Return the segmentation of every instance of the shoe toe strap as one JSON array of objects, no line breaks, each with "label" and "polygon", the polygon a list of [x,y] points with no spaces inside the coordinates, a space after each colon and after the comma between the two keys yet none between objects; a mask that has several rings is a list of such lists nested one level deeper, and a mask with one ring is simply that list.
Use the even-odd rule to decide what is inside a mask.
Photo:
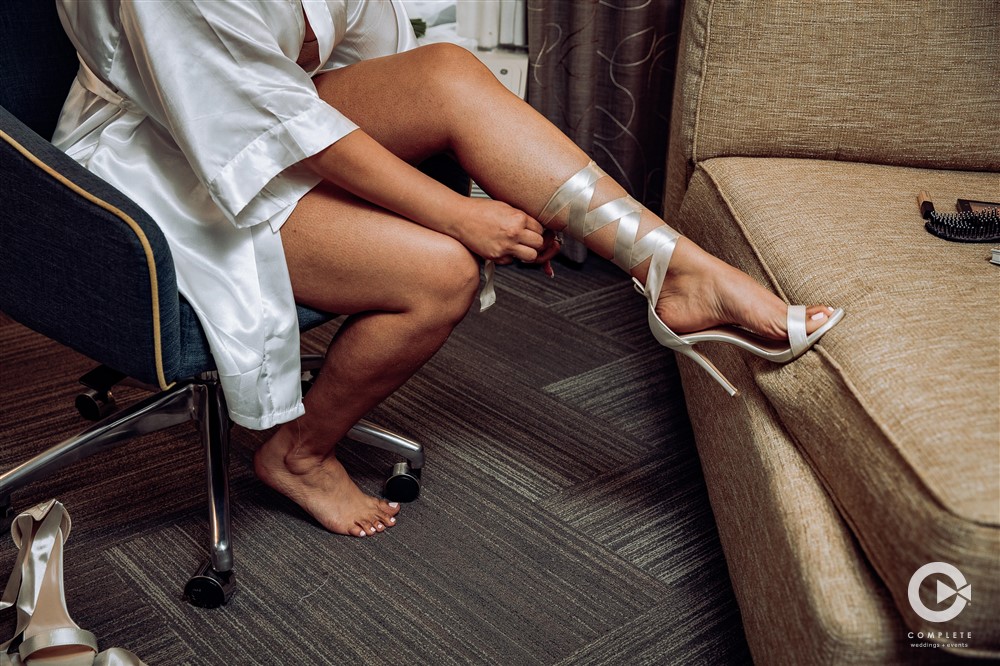
[{"label": "shoe toe strap", "polygon": [[802,305],[790,305],[787,309],[787,330],[789,342],[793,357],[796,357],[808,349],[808,339],[806,331],[806,307]]},{"label": "shoe toe strap", "polygon": [[22,660],[27,660],[34,653],[49,648],[75,645],[89,648],[97,653],[97,643],[95,635],[89,631],[77,628],[65,627],[40,633],[25,639],[17,648]]}]

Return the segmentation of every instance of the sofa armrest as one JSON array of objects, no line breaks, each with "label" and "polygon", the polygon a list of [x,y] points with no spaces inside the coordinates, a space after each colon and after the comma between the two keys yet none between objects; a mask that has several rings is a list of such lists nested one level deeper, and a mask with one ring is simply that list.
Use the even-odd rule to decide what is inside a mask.
[{"label": "sofa armrest", "polygon": [[175,379],[176,353],[169,353],[179,347],[178,293],[170,251],[160,230],[143,210],[107,183],[92,174],[27,127],[0,106],[0,203],[0,310],[21,323],[89,357],[140,380],[163,387]]}]

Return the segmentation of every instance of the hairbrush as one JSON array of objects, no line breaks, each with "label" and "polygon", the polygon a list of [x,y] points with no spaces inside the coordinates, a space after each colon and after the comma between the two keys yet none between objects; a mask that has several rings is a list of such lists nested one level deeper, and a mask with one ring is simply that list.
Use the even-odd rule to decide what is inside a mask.
[{"label": "hairbrush", "polygon": [[991,243],[1000,241],[1000,209],[993,207],[983,207],[976,210],[967,210],[954,213],[938,213],[924,191],[920,192],[918,203],[922,217],[926,220],[925,227],[928,232],[943,239],[956,242]]}]

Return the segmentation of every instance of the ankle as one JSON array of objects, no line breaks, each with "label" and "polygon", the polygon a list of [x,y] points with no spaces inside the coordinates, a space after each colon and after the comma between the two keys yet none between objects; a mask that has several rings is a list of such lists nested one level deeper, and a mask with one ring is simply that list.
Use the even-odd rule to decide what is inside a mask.
[{"label": "ankle", "polygon": [[284,425],[258,450],[255,462],[261,467],[269,469],[277,467],[297,476],[307,474],[322,466],[324,462],[333,452],[333,446],[326,444],[320,446],[312,444],[314,438],[310,437],[307,429],[301,427],[297,420]]}]

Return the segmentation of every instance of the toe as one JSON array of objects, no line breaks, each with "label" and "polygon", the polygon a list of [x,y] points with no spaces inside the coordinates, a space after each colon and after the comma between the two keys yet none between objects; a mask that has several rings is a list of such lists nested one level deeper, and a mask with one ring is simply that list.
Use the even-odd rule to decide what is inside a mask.
[{"label": "toe", "polygon": [[387,527],[395,524],[396,520],[395,516],[400,512],[400,505],[396,502],[387,502],[380,499],[377,510],[377,516]]},{"label": "toe", "polygon": [[378,531],[382,532],[391,527],[395,525],[396,521],[396,517],[388,517],[384,518],[380,518],[375,521],[375,526]]},{"label": "toe", "polygon": [[806,313],[806,325],[807,333],[811,333],[822,326],[827,323],[834,310],[828,306],[820,305],[815,305],[807,308]]}]

